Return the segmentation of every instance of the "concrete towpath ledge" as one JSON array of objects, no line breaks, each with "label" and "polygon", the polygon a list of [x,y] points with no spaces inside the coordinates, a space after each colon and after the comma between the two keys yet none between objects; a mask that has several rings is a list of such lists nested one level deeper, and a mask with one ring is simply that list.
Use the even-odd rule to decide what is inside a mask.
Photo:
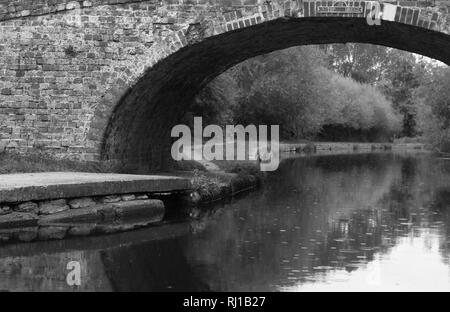
[{"label": "concrete towpath ledge", "polygon": [[189,179],[174,176],[156,175],[105,174],[101,173],[62,172],[46,172],[42,173],[26,173],[8,174],[0,175],[0,203],[8,203],[65,198],[70,198],[96,196],[115,194],[140,193],[179,192],[189,190],[191,186]]}]

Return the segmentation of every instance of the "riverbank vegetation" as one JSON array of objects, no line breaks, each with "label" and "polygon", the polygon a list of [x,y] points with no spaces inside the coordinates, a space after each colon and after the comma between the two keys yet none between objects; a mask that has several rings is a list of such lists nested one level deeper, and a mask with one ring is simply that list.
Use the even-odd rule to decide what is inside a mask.
[{"label": "riverbank vegetation", "polygon": [[423,79],[423,84],[415,90],[417,113],[418,127],[424,140],[434,147],[441,150],[450,151],[450,70],[447,68],[436,68]]},{"label": "riverbank vegetation", "polygon": [[252,58],[230,69],[212,81],[198,96],[184,120],[188,124],[192,123],[193,116],[202,116],[205,123],[222,125],[229,124],[279,124],[282,140],[293,141],[298,140],[384,142],[406,138],[436,146],[450,139],[450,124],[449,93],[450,71],[441,63],[406,52],[384,47],[365,44],[331,45],[296,47]]},{"label": "riverbank vegetation", "polygon": [[[221,171],[211,172],[196,169],[189,175],[192,186],[192,192],[188,199],[189,204],[196,206],[210,203],[222,200],[230,199],[240,193],[254,189],[258,187],[262,183],[263,175],[254,164],[248,164],[244,166],[235,165]],[[235,168],[235,172],[231,172],[231,168]]]}]

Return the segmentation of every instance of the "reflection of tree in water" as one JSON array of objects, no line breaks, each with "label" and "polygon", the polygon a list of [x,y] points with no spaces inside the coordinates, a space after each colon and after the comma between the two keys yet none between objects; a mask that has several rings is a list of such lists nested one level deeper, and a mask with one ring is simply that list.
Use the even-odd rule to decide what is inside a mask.
[{"label": "reflection of tree in water", "polygon": [[[374,208],[381,197],[388,191],[395,178],[400,175],[400,161],[384,161],[384,154],[378,164],[376,156],[358,155],[353,165],[346,158],[339,158],[331,168],[327,165],[333,157],[324,160],[301,159],[283,164],[278,174],[270,178],[261,194],[253,194],[223,210],[219,221],[207,227],[205,231],[186,241],[186,253],[191,262],[203,264],[195,269],[210,286],[212,290],[261,290],[276,289],[279,285],[290,284],[307,279],[318,272],[335,268],[351,268],[353,262],[360,263],[371,259],[381,241],[380,210]],[[342,164],[341,171],[335,168]],[[205,270],[207,266],[215,269]]]},{"label": "reflection of tree in water", "polygon": [[321,265],[326,265],[328,263],[337,268],[344,268],[349,271],[357,268],[356,265],[362,262],[371,261],[375,252],[377,252],[381,244],[381,238],[382,230],[380,221],[380,211],[375,209],[359,209],[351,214],[349,218],[341,218],[337,220],[333,220],[330,225],[328,234],[326,238],[326,250],[322,253],[324,256],[320,258]]},{"label": "reflection of tree in water", "polygon": [[[377,185],[386,180],[387,171],[393,169],[386,164],[393,161],[392,155],[386,154],[359,154],[353,155],[318,156],[305,158],[291,158],[284,161],[276,172],[270,174],[270,176],[267,187],[274,191],[268,193],[266,199],[270,201],[278,201],[278,198],[283,195],[292,196],[292,192],[303,192],[302,196],[310,193],[319,191],[324,178],[333,179],[338,183],[344,187],[353,183],[366,182],[372,186]],[[328,186],[329,190],[337,189],[335,184]],[[277,196],[272,196],[275,191]]]},{"label": "reflection of tree in water", "polygon": [[432,207],[435,212],[433,220],[442,221],[442,225],[441,229],[443,233],[442,234],[443,239],[440,245],[440,250],[444,262],[450,265],[450,243],[449,245],[450,237],[450,188],[439,188],[436,192],[435,199],[433,203],[432,202]]},{"label": "reflection of tree in water", "polygon": [[413,230],[414,227],[427,227],[431,223],[440,219],[440,214],[436,211],[435,202],[439,195],[437,191],[441,185],[447,184],[448,176],[442,180],[437,172],[441,170],[436,166],[430,166],[430,160],[412,157],[404,157],[402,163],[401,177],[391,187],[389,192],[380,201],[380,205],[383,210],[383,235],[386,241],[390,241],[391,245],[395,244],[397,237],[404,236]]}]

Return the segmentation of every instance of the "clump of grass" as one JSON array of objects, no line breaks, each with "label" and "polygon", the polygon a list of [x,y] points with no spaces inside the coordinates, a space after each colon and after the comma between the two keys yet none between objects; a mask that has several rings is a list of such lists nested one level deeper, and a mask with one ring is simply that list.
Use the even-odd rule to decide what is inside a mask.
[{"label": "clump of grass", "polygon": [[198,192],[202,197],[210,198],[215,196],[221,192],[223,187],[225,183],[215,176],[205,174],[199,170],[195,169],[191,178],[192,187],[194,191]]}]

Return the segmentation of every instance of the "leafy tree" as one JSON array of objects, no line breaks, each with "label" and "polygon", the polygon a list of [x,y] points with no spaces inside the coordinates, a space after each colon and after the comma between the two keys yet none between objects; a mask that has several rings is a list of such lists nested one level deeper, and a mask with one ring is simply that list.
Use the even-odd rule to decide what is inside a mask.
[{"label": "leafy tree", "polygon": [[329,68],[346,77],[352,78],[361,83],[365,83],[374,84],[382,78],[384,68],[386,67],[387,57],[389,53],[389,49],[385,47],[376,45],[366,44],[349,43],[347,44],[340,44],[324,45],[320,48],[326,52],[329,66]]},{"label": "leafy tree", "polygon": [[408,137],[413,137],[417,135],[416,120],[417,111],[414,99],[414,90],[420,86],[423,73],[423,68],[417,64],[416,57],[412,54],[406,54],[405,52],[397,50],[392,50],[388,57],[387,69],[384,75],[381,87],[386,95],[391,99],[393,106],[403,117],[402,135]]},{"label": "leafy tree", "polygon": [[238,72],[244,72],[247,85],[238,104],[234,110],[234,119],[236,123],[249,124],[280,124],[282,138],[310,138],[320,129],[324,116],[323,110],[328,100],[323,95],[321,99],[320,91],[324,88],[320,81],[320,70],[323,66],[323,54],[317,49],[313,47],[306,47],[302,48],[294,48],[270,54],[247,61],[241,65],[245,69]]},{"label": "leafy tree", "polygon": [[450,68],[438,67],[428,73],[424,82],[414,93],[419,114],[418,123],[424,137],[431,145],[448,151],[450,148],[450,87]]}]

